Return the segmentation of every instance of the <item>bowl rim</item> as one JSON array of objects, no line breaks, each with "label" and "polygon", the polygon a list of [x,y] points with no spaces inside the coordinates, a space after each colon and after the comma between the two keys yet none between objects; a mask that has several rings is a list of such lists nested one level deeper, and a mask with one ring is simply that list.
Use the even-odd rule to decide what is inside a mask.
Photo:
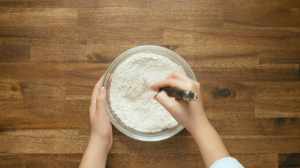
[{"label": "bowl rim", "polygon": [[[192,69],[188,63],[181,56],[175,52],[167,48],[155,45],[140,45],[132,48],[130,48],[122,52],[119,56],[115,57],[104,73],[104,77],[102,82],[102,86],[106,86],[110,80],[111,73],[109,73],[114,71],[117,66],[117,65],[121,63],[121,61],[126,59],[132,55],[133,55],[140,52],[148,52],[160,54],[160,55],[165,56],[183,67],[186,72],[193,80],[197,80],[197,79]],[[178,123],[178,125],[172,128],[160,131],[161,132],[151,133],[144,133],[137,131],[125,126],[117,120],[109,106],[110,106],[107,102],[106,110],[109,115],[110,120],[114,127],[122,133],[131,138],[137,140],[147,142],[152,142],[165,140],[174,136],[184,129],[182,125]],[[107,100],[105,101],[109,102],[109,91],[106,98]],[[162,55],[161,53],[156,53],[158,52],[162,52],[166,55]],[[164,135],[163,132],[164,132],[166,133]],[[170,131],[169,132],[165,132],[166,131]]]}]

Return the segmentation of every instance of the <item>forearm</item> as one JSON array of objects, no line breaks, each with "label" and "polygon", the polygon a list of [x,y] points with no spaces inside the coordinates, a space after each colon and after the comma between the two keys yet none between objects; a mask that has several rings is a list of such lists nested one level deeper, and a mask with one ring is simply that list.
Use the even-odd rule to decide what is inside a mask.
[{"label": "forearm", "polygon": [[209,121],[203,111],[203,114],[197,123],[196,129],[195,130],[193,134],[194,139],[195,137],[196,142],[198,145],[204,161],[207,167],[208,167],[215,161],[229,155],[227,150],[221,138]]},{"label": "forearm", "polygon": [[105,168],[107,157],[108,153],[106,144],[102,142],[102,141],[99,137],[95,136],[91,136],[86,150],[83,157],[81,162],[79,168]]}]

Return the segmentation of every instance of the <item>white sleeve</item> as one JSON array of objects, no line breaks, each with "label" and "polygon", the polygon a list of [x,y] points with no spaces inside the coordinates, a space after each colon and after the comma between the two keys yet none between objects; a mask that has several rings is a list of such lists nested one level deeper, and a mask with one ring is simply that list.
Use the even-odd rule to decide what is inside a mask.
[{"label": "white sleeve", "polygon": [[217,160],[209,167],[211,168],[244,168],[240,163],[239,161],[232,157],[224,157],[224,158]]}]

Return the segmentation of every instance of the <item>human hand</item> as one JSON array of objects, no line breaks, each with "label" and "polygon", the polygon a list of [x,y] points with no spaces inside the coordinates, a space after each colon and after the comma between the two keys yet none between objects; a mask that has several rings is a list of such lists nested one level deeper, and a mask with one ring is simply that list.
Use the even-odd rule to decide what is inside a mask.
[{"label": "human hand", "polygon": [[163,91],[159,92],[155,98],[159,103],[167,109],[173,117],[187,129],[192,135],[196,134],[196,132],[198,125],[203,119],[207,119],[204,112],[201,98],[200,93],[200,85],[198,82],[194,81],[186,76],[186,75],[179,73],[172,73],[171,75],[167,77],[168,78],[153,85],[152,84],[152,88],[157,91],[161,88],[164,87],[174,87],[180,89],[186,90],[190,90],[194,92],[199,96],[199,100],[191,101],[192,102],[179,101],[172,97],[170,97]]},{"label": "human hand", "polygon": [[100,143],[100,145],[106,150],[107,154],[111,148],[112,144],[112,128],[109,117],[106,110],[106,92],[105,88],[101,86],[103,78],[103,76],[96,84],[93,90],[92,96],[91,99],[91,103],[89,113],[91,128],[91,138],[93,142]]},{"label": "human hand", "polygon": [[[187,102],[183,101],[179,101],[174,98],[170,97],[163,91],[159,92],[156,97],[156,100],[169,111],[171,115],[189,131],[192,135],[198,145],[203,157],[203,159],[207,167],[210,167],[215,161],[225,157],[229,155],[227,150],[218,133],[209,122],[204,112],[200,94],[200,84],[197,82],[190,79],[186,76],[178,73],[174,73],[166,79],[153,85],[152,88],[157,91],[163,87],[174,87],[180,89],[186,90],[190,90],[194,92],[199,95],[199,100]],[[211,145],[207,145],[208,142]]]}]

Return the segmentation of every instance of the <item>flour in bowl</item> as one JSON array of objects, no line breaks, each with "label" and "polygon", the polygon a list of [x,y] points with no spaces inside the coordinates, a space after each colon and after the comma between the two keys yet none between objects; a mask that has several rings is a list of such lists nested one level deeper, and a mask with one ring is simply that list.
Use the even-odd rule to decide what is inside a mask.
[{"label": "flour in bowl", "polygon": [[111,107],[114,113],[126,126],[145,133],[152,133],[161,131],[165,129],[175,127],[177,124],[176,120],[167,112],[165,108],[161,105],[153,98],[157,92],[151,90],[150,86],[155,83],[165,79],[169,75],[173,72],[184,72],[182,67],[166,57],[151,53],[138,53],[131,56],[118,65],[112,75],[110,90],[110,99]]}]

